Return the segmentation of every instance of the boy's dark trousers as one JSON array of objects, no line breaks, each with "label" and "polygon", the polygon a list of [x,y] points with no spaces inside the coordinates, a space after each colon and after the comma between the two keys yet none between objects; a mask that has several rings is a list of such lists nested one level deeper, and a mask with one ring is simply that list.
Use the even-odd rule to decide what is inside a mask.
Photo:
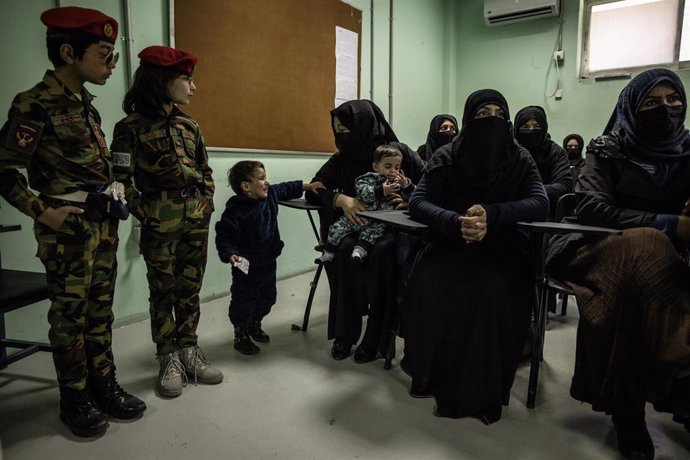
[{"label": "boy's dark trousers", "polygon": [[229,306],[229,318],[234,327],[247,326],[253,321],[260,321],[268,314],[275,303],[277,294],[276,287],[276,261],[260,265],[255,265],[250,262],[249,273],[246,275],[236,267],[232,267],[232,273],[231,300]]}]

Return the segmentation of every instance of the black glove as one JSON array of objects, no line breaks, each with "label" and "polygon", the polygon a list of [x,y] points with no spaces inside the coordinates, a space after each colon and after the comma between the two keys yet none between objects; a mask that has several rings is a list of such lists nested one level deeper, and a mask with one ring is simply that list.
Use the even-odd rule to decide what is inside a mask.
[{"label": "black glove", "polygon": [[100,192],[93,192],[88,194],[86,201],[87,205],[100,211],[102,215],[108,215],[125,221],[129,216],[129,210],[127,206],[120,201],[116,201],[108,195]]}]

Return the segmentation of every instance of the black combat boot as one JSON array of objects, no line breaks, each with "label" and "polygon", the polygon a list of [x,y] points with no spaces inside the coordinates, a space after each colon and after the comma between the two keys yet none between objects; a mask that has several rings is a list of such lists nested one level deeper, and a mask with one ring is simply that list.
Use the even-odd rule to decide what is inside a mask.
[{"label": "black combat boot", "polygon": [[127,393],[118,383],[115,376],[115,372],[113,369],[108,377],[94,377],[89,380],[89,388],[93,396],[95,401],[103,412],[112,417],[119,419],[132,419],[137,417],[143,413],[146,409],[146,404],[141,400]]},{"label": "black combat boot", "polygon": [[255,320],[249,324],[248,332],[250,336],[254,341],[264,343],[270,341],[270,337],[261,327],[261,321]]},{"label": "black combat boot", "polygon": [[94,400],[87,390],[78,390],[67,387],[60,387],[60,418],[71,430],[76,436],[85,437],[90,437],[98,435],[105,432],[109,424],[106,415],[99,409]]},{"label": "black combat boot", "polygon": [[258,353],[261,349],[255,344],[254,344],[249,335],[248,327],[246,325],[244,326],[235,327],[234,333],[235,337],[233,347],[238,351],[243,354],[248,355],[252,355]]}]

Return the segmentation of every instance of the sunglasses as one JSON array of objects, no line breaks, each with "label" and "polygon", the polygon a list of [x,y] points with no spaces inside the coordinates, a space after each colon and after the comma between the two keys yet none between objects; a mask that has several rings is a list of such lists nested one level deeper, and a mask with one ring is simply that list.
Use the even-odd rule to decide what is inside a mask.
[{"label": "sunglasses", "polygon": [[115,52],[114,50],[109,52],[110,53],[103,55],[105,54],[98,52],[94,52],[102,59],[103,59],[106,65],[116,65],[119,59],[119,52]]}]

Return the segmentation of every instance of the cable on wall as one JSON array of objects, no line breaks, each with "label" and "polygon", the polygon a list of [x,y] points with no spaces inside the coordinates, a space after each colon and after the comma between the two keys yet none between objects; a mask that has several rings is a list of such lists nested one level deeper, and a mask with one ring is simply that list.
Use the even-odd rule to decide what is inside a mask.
[{"label": "cable on wall", "polygon": [[[562,80],[560,68],[564,59],[564,53],[562,45],[563,39],[563,15],[562,9],[558,19],[559,26],[556,40],[552,54],[550,58],[550,63],[546,73],[545,91],[544,94],[546,98],[554,98],[559,101],[562,97]],[[550,75],[553,68],[555,68],[557,77],[556,80],[556,87],[553,92],[549,93],[547,89]]]}]

